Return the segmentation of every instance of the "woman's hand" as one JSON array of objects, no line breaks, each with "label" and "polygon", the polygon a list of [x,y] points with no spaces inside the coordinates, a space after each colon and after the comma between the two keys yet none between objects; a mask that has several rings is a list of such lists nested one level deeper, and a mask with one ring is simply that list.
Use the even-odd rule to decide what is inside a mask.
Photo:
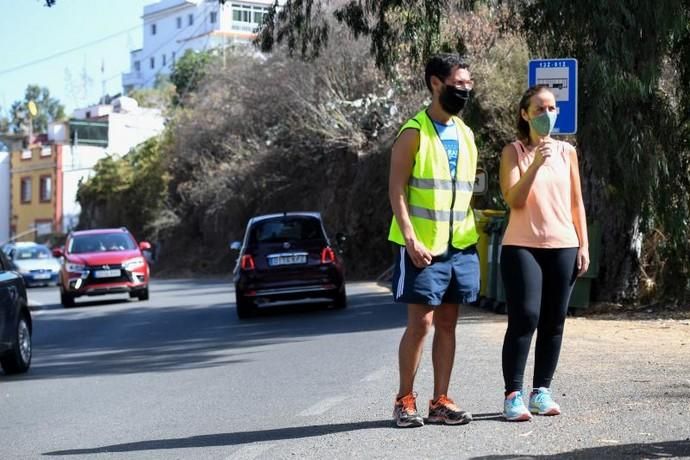
[{"label": "woman's hand", "polygon": [[411,259],[414,265],[418,268],[423,268],[431,264],[432,259],[432,255],[425,246],[416,239],[410,239],[406,241],[406,248],[407,252]]},{"label": "woman's hand", "polygon": [[541,167],[545,163],[546,159],[550,157],[555,146],[553,140],[542,140],[535,148],[535,153],[533,163],[537,167]]},{"label": "woman's hand", "polygon": [[590,262],[589,253],[587,248],[580,247],[578,250],[576,259],[578,272],[578,277],[581,276],[588,270]]}]

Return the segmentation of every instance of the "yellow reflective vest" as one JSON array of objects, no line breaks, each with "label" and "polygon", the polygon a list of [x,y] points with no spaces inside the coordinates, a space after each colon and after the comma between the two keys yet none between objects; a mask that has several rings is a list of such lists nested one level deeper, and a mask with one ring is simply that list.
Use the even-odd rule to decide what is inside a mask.
[{"label": "yellow reflective vest", "polygon": [[[473,213],[470,207],[477,164],[477,151],[472,132],[459,117],[451,117],[458,131],[459,151],[455,178],[451,177],[447,153],[428,114],[423,109],[404,124],[397,135],[408,129],[415,129],[419,131],[419,149],[416,155],[411,175],[406,189],[409,215],[417,238],[434,256],[447,252],[449,245],[459,249],[463,249],[475,244],[478,240]],[[389,232],[389,240],[405,246],[404,237],[394,215]]]}]

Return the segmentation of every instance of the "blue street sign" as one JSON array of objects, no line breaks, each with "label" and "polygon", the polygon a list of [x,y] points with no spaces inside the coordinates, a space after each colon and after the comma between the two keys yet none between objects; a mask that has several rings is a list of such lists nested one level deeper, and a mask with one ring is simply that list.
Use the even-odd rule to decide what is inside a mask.
[{"label": "blue street sign", "polygon": [[572,58],[564,58],[562,59],[538,59],[530,60],[528,66],[528,83],[530,87],[537,84],[543,84],[549,86],[555,95],[558,115],[553,134],[571,135],[576,133],[577,129],[577,60]]}]

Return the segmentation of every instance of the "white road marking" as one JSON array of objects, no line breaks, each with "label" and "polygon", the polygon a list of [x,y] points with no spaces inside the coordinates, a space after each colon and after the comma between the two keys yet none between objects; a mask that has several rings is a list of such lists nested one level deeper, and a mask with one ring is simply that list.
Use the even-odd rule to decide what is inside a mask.
[{"label": "white road marking", "polygon": [[250,460],[255,459],[275,446],[275,444],[254,444],[252,445],[248,445],[241,448],[236,451],[230,456],[226,460]]},{"label": "white road marking", "polygon": [[298,416],[313,416],[320,415],[324,413],[333,407],[345,400],[347,398],[344,396],[337,396],[335,397],[327,398],[321,401],[307,409],[299,413]]},{"label": "white road marking", "polygon": [[382,368],[380,369],[375,371],[371,373],[364,377],[361,381],[365,382],[369,382],[376,381],[383,379],[385,377],[387,369],[386,368]]}]

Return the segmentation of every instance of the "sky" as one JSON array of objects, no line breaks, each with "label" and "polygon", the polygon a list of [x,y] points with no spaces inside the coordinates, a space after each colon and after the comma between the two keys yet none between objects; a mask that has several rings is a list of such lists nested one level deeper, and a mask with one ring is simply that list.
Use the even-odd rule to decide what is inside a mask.
[{"label": "sky", "polygon": [[[70,114],[74,109],[96,103],[103,94],[103,83],[105,79],[105,92],[111,95],[122,92],[121,73],[129,71],[129,51],[141,48],[143,6],[156,0],[58,0],[53,8],[44,7],[44,0],[0,0],[0,115],[7,115],[10,107],[14,101],[23,99],[25,88],[29,83],[47,87],[53,97],[57,97],[66,108],[66,113]],[[30,64],[22,68],[11,70],[25,64]]]}]

